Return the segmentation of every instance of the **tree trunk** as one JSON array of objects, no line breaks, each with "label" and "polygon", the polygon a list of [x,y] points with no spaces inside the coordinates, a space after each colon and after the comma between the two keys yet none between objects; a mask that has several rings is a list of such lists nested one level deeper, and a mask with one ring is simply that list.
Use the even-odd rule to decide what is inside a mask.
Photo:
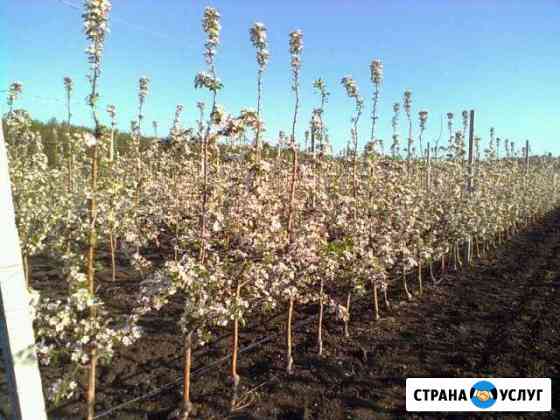
[{"label": "tree trunk", "polygon": [[117,281],[116,280],[116,266],[115,245],[115,239],[113,235],[113,230],[111,227],[109,234],[110,247],[111,257],[112,279],[113,282]]},{"label": "tree trunk", "polygon": [[322,329],[324,309],[323,292],[324,294],[324,280],[322,276],[321,278],[320,291],[320,308],[319,312],[318,333],[318,355],[321,356],[323,352]]},{"label": "tree trunk", "polygon": [[380,319],[379,308],[378,299],[377,282],[373,281],[372,280],[373,296],[374,312],[374,316],[376,321]]},{"label": "tree trunk", "polygon": [[422,264],[420,260],[419,260],[418,264],[418,268],[417,275],[418,273],[419,291],[419,296],[421,296],[423,295],[423,291],[422,274]]},{"label": "tree trunk", "polygon": [[288,313],[287,328],[287,373],[292,375],[293,371],[292,345],[292,322],[294,303],[294,297],[290,296]]},{"label": "tree trunk", "polygon": [[456,271],[458,270],[458,266],[457,262],[458,258],[457,246],[455,242],[452,247],[453,263],[453,267],[454,271]]},{"label": "tree trunk", "polygon": [[436,281],[433,270],[433,261],[430,261],[429,266],[430,277],[433,284],[437,283],[436,282]]},{"label": "tree trunk", "polygon": [[[238,389],[240,378],[237,372],[238,349],[239,337],[239,320],[236,314],[234,321],[233,329],[232,346],[232,369],[233,391],[233,395],[231,404],[232,408],[234,408],[238,398]],[[240,307],[239,306],[240,291],[241,283],[238,282],[235,299],[236,299],[236,307]]]},{"label": "tree trunk", "polygon": [[345,321],[344,322],[344,333],[345,337],[349,337],[349,328],[350,314],[351,296],[351,292],[348,292],[347,299],[347,303],[346,307],[347,313],[347,317]]},{"label": "tree trunk", "polygon": [[475,236],[474,241],[475,241],[476,257],[479,259],[481,256],[480,248],[479,243],[479,241]]},{"label": "tree trunk", "polygon": [[461,259],[460,246],[458,242],[455,244],[456,258],[457,262],[460,268],[462,268],[463,264],[462,257]]},{"label": "tree trunk", "polygon": [[386,287],[383,289],[384,301],[386,309],[390,309],[390,303],[388,299],[387,292],[387,287]]},{"label": "tree trunk", "polygon": [[96,385],[96,361],[97,363],[96,347],[92,343],[90,351],[90,361],[88,373],[88,378],[87,401],[87,408],[88,412],[87,417],[88,420],[93,420],[95,415],[95,407]]},{"label": "tree trunk", "polygon": [[190,383],[192,360],[192,332],[190,332],[185,336],[184,345],[184,361],[183,384],[183,399],[182,416],[182,420],[187,420],[192,410],[192,404],[190,398]]},{"label": "tree trunk", "polygon": [[[94,282],[95,270],[95,264],[94,264],[96,244],[96,210],[97,160],[97,146],[93,145],[91,149],[91,176],[90,181],[91,195],[88,205],[89,209],[89,234],[87,258],[87,272],[88,290],[92,297],[95,296],[95,286]],[[97,356],[95,343],[90,343],[90,355],[88,377],[87,402],[87,408],[88,412],[87,417],[88,420],[93,420],[95,413],[96,371],[96,361]],[[96,305],[90,306],[90,321],[93,322],[96,317]],[[96,139],[100,137],[96,131]]]},{"label": "tree trunk", "polygon": [[412,296],[409,291],[407,285],[406,273],[405,270],[403,270],[402,275],[402,283],[405,294],[406,299],[409,301],[412,299]]}]

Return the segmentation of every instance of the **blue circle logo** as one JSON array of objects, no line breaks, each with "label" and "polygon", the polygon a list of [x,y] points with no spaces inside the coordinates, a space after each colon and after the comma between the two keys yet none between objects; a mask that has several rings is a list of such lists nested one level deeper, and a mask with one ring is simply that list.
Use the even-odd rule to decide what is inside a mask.
[{"label": "blue circle logo", "polygon": [[487,381],[479,381],[472,386],[470,392],[470,397],[471,401],[475,406],[479,408],[486,409],[494,405],[496,401],[498,396],[498,392],[495,386],[491,382]]}]

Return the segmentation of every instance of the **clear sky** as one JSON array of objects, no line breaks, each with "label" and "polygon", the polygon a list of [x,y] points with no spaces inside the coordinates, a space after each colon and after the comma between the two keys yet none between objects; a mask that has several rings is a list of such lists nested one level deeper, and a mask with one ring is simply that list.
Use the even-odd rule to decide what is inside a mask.
[{"label": "clear sky", "polygon": [[[184,104],[184,125],[193,125],[197,116],[196,101],[207,100],[205,93],[194,89],[193,76],[206,68],[202,57],[204,38],[200,23],[204,6],[217,7],[222,16],[222,43],[217,56],[217,72],[225,86],[217,100],[231,113],[237,113],[241,107],[256,107],[256,62],[254,49],[249,40],[249,27],[258,20],[266,24],[269,36],[270,63],[264,77],[263,115],[267,129],[266,138],[276,138],[279,129],[289,130],[294,101],[290,86],[288,35],[294,29],[303,29],[302,105],[297,135],[301,141],[312,110],[320,101],[312,88],[313,79],[323,77],[331,94],[325,117],[335,148],[340,149],[348,140],[352,105],[339,81],[347,73],[356,79],[366,105],[359,132],[360,147],[369,139],[372,85],[369,79],[369,63],[376,57],[384,62],[384,76],[379,113],[378,136],[390,145],[392,104],[401,100],[404,89],[412,89],[414,120],[421,109],[430,111],[425,139],[431,140],[439,135],[441,114],[455,112],[457,128],[460,124],[460,114],[463,109],[476,109],[476,133],[487,141],[489,128],[494,125],[497,136],[514,140],[518,148],[525,139],[530,139],[533,152],[560,154],[560,82],[560,0],[376,0],[283,0],[216,0],[211,2],[180,0],[113,0],[101,82],[101,107],[113,102],[117,107],[119,127],[127,130],[136,113],[138,77],[146,74],[152,82],[145,109],[145,133],[152,133],[151,121],[158,121],[162,135],[169,129],[176,103]],[[82,5],[79,0],[2,0],[0,7],[0,91],[15,79],[24,83],[24,92],[20,104],[39,119],[64,118],[63,76],[74,78],[74,121],[79,124],[92,125],[84,99],[87,94],[87,63],[80,11],[69,4]],[[404,138],[405,118],[401,113],[401,133]],[[3,99],[0,111],[7,111]]]}]

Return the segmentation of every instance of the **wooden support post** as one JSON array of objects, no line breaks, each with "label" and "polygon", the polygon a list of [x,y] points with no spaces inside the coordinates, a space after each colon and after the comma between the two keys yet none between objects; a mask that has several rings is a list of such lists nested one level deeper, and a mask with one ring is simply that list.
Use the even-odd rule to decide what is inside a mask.
[{"label": "wooden support post", "polygon": [[2,238],[0,245],[0,341],[7,380],[9,388],[11,408],[11,418],[18,420],[47,420],[41,380],[38,363],[34,349],[34,334],[29,305],[29,294],[25,284],[19,238],[16,226],[9,174],[7,152],[3,136],[2,121],[0,120],[0,214]]}]

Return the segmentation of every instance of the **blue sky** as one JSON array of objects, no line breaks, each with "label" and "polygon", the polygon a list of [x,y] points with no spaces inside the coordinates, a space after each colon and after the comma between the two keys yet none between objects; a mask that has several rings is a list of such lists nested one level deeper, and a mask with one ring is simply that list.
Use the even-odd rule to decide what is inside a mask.
[{"label": "blue sky", "polygon": [[[176,103],[184,104],[184,125],[193,125],[197,115],[196,102],[208,99],[204,92],[194,90],[194,75],[205,68],[202,54],[204,39],[200,22],[204,6],[217,7],[222,16],[222,43],[217,58],[217,71],[225,86],[218,100],[230,113],[237,113],[241,107],[256,107],[256,70],[255,51],[249,40],[249,27],[256,21],[264,22],[268,29],[271,59],[263,81],[263,115],[267,129],[266,138],[276,138],[279,129],[288,130],[293,110],[293,97],[290,87],[288,33],[295,29],[303,29],[302,105],[297,135],[301,141],[312,110],[320,100],[311,87],[313,80],[322,76],[331,94],[326,113],[326,119],[335,149],[343,148],[348,138],[352,105],[339,81],[347,73],[355,78],[367,104],[360,126],[360,147],[369,139],[372,87],[369,77],[369,64],[374,57],[383,60],[385,73],[379,110],[378,136],[390,145],[392,104],[401,100],[404,89],[412,89],[415,123],[420,109],[430,112],[425,138],[431,140],[439,135],[441,114],[456,113],[456,127],[460,126],[460,114],[463,109],[476,109],[476,132],[486,143],[490,126],[495,126],[497,136],[514,140],[517,146],[529,138],[534,152],[560,154],[560,85],[558,76],[560,67],[560,0],[511,1],[501,0],[394,0],[390,1],[348,0],[265,1],[243,0],[198,1],[178,0],[113,0],[101,82],[101,106],[113,102],[117,107],[119,128],[127,130],[136,113],[138,77],[146,74],[152,82],[145,109],[145,132],[152,133],[151,120],[159,121],[161,135],[169,129]],[[20,104],[39,119],[64,118],[63,76],[69,75],[75,82],[73,111],[76,124],[92,125],[84,99],[88,88],[86,74],[88,69],[80,12],[68,4],[83,5],[80,0],[6,0],[0,7],[0,91],[15,79],[24,83],[24,92]],[[401,113],[401,132],[404,138],[405,118]],[[3,99],[0,111],[7,111]]]}]

